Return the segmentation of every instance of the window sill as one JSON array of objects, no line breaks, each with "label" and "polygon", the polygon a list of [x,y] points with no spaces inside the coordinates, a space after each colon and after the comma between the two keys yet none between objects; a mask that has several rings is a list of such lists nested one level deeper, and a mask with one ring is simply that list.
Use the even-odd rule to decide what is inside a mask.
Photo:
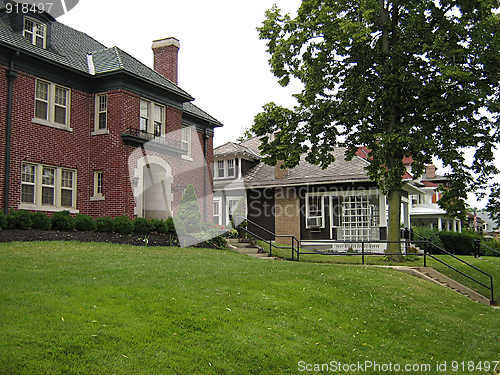
[{"label": "window sill", "polygon": [[240,179],[235,176],[234,177],[232,176],[228,177],[214,177],[214,180],[235,180]]},{"label": "window sill", "polygon": [[191,161],[193,161],[193,158],[189,156],[185,155],[183,155],[180,157],[184,160],[193,162]]},{"label": "window sill", "polygon": [[90,201],[103,201],[105,200],[105,196],[101,195],[97,195],[99,196],[94,196],[90,197]]},{"label": "window sill", "polygon": [[91,133],[92,136],[99,135],[109,134],[109,130],[107,129],[98,129],[100,130],[96,130]]},{"label": "window sill", "polygon": [[69,211],[71,213],[76,214],[80,213],[78,212],[80,211],[74,208],[66,207],[44,206],[39,206],[31,204],[20,204],[17,209],[24,210],[40,211],[49,212]]},{"label": "window sill", "polygon": [[55,123],[40,119],[34,118],[32,120],[32,124],[33,123],[46,126],[55,128],[66,131],[73,132],[73,130],[70,126]]}]

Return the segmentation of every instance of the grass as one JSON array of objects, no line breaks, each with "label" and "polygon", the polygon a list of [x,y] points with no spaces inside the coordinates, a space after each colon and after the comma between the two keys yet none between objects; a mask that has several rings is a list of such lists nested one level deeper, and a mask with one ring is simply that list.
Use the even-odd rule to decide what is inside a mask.
[{"label": "grass", "polygon": [[304,262],[290,262],[254,259],[231,251],[200,249],[154,248],[91,243],[37,242],[0,244],[0,299],[2,307],[0,325],[0,374],[130,374],[262,374],[297,373],[299,360],[309,364],[333,362],[352,363],[370,361],[380,364],[430,364],[432,374],[443,373],[435,369],[438,363],[457,361],[499,361],[500,311],[477,303],[439,286],[390,269]]},{"label": "grass", "polygon": [[[493,257],[483,256],[479,259],[472,256],[459,256],[459,258],[492,276],[494,287],[494,299],[497,305],[500,303],[500,257]],[[439,262],[429,257],[427,259],[427,266],[431,267],[449,277],[478,292],[487,298],[491,299],[491,291]],[[329,263],[351,265],[362,265],[362,257],[359,255],[352,255],[332,256],[315,254],[300,255],[300,262]],[[484,275],[459,261],[448,255],[436,255],[437,258],[490,287],[490,278]],[[418,259],[395,264],[385,261],[383,256],[365,256],[365,265],[401,265],[413,267],[423,267],[425,262],[422,255]],[[273,247],[272,254],[283,259],[291,260],[291,249],[277,249]],[[262,241],[258,241],[260,246],[264,248],[266,252],[270,252],[268,243]],[[277,247],[287,247],[287,245],[276,243]]]}]

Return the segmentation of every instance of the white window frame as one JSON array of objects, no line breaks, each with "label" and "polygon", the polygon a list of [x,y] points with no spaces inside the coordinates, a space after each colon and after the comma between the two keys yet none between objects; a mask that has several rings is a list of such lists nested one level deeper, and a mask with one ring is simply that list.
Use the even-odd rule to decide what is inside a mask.
[{"label": "white window frame", "polygon": [[[100,93],[95,95],[95,129],[92,135],[109,134],[108,125],[108,97],[107,93]],[[101,123],[100,120],[102,114],[104,117],[104,127],[102,128],[100,127]]]},{"label": "white window frame", "polygon": [[93,195],[90,200],[92,201],[105,200],[104,189],[104,174],[103,170],[98,170],[94,171],[94,180]]},{"label": "white window frame", "polygon": [[[32,44],[41,48],[46,48],[47,36],[47,26],[43,23],[39,22],[39,21],[29,17],[24,17],[23,24],[23,36]],[[30,31],[27,27],[27,22],[31,22],[32,28]],[[41,43],[38,42],[41,40]]]},{"label": "white window frame", "polygon": [[[21,192],[23,190],[22,186],[34,186],[34,202],[22,202],[23,196],[21,193],[21,202],[17,209],[53,212],[67,210],[73,213],[78,213],[77,206],[77,169],[66,168],[49,165],[27,162],[23,162],[21,168],[21,176],[25,166],[34,167],[34,177],[33,181],[23,181],[24,178],[21,178]],[[49,189],[53,189],[53,199],[52,204],[42,202],[43,188]],[[62,196],[64,191],[71,191],[71,206],[64,206]],[[68,184],[68,180],[63,180],[64,173],[71,173],[71,184]],[[44,171],[53,170],[53,182],[47,173],[44,179]]]},{"label": "white window frame", "polygon": [[[32,122],[35,123],[65,130],[72,131],[70,124],[71,94],[71,89],[48,81],[37,78],[35,82],[34,114]],[[37,109],[37,103],[42,103],[46,105],[46,115],[43,117],[36,117],[39,115]],[[57,118],[57,110],[61,108],[65,110],[64,123],[56,122]],[[41,85],[45,85],[47,89],[42,97],[38,94],[43,93],[38,90],[39,83]],[[65,94],[64,103],[60,102],[59,92],[64,92]]]},{"label": "white window frame", "polygon": [[[215,223],[219,225],[224,225],[224,223],[222,221],[222,198],[220,197],[218,197],[213,199],[213,218],[217,217],[218,219],[218,224],[214,219],[213,222]],[[217,215],[216,212],[215,208],[217,204],[218,211]]]},{"label": "white window frame", "polygon": [[[225,160],[216,160],[214,163],[214,179],[235,179],[237,176],[238,172],[236,166],[236,159],[227,159]],[[229,175],[229,170],[233,170],[233,174]],[[232,161],[232,167],[230,166]]]},{"label": "white window frame", "polygon": [[[140,108],[140,121],[139,128],[141,132],[143,132],[154,135],[155,137],[159,137],[165,135],[166,129],[166,106],[145,99],[141,99]],[[162,128],[159,134],[156,133],[156,128],[158,125]],[[159,116],[156,115],[159,113]]]},{"label": "white window frame", "polygon": [[192,129],[191,127],[183,126],[182,128],[181,143],[181,149],[187,152],[187,154],[182,156],[183,159],[192,161]]},{"label": "white window frame", "polygon": [[228,225],[230,222],[230,210],[232,206],[231,202],[236,202],[236,205],[234,205],[234,209],[236,209],[237,208],[241,198],[239,197],[234,198],[232,197],[228,197],[226,200],[226,224]]},{"label": "white window frame", "polygon": [[[311,228],[317,228],[319,227],[311,227],[308,225],[309,219],[314,218],[321,218],[321,225],[319,228],[324,229],[325,227],[325,196],[312,193],[307,193],[305,197],[306,213],[306,228],[310,229]],[[317,215],[311,216],[310,213],[310,206],[309,199],[311,198],[319,198],[320,200],[320,209],[321,215]]]}]

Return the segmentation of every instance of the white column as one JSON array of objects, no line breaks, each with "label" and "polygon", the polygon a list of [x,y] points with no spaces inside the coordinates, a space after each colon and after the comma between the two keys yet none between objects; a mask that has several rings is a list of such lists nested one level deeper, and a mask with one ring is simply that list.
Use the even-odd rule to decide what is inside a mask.
[{"label": "white column", "polygon": [[453,219],[452,224],[452,230],[453,232],[457,232],[457,220],[455,219]]},{"label": "white column", "polygon": [[442,231],[442,218],[438,218],[438,231]]},{"label": "white column", "polygon": [[387,210],[386,199],[385,195],[384,195],[380,193],[379,198],[379,206],[380,226],[383,227],[387,226]]},{"label": "white column", "polygon": [[461,222],[459,219],[458,224],[458,232],[460,232],[461,234],[462,230]]},{"label": "white column", "polygon": [[242,162],[242,158],[240,158],[242,157],[238,158],[238,174],[237,178],[240,179],[242,178],[242,171],[241,166]]}]

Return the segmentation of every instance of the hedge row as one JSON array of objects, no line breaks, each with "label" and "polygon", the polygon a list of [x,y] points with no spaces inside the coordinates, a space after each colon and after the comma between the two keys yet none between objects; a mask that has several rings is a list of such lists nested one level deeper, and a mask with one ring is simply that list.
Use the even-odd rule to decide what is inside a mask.
[{"label": "hedge row", "polygon": [[0,211],[0,229],[29,229],[70,231],[75,230],[105,232],[112,232],[129,235],[134,234],[146,235],[155,232],[159,234],[176,233],[174,223],[172,217],[166,220],[138,218],[131,220],[126,216],[120,216],[113,219],[109,217],[105,217],[94,219],[90,216],[86,215],[78,214],[74,217],[67,211],[55,212],[50,218],[44,213],[40,212],[32,213],[29,211],[20,210],[18,211],[13,211],[7,215]]}]

